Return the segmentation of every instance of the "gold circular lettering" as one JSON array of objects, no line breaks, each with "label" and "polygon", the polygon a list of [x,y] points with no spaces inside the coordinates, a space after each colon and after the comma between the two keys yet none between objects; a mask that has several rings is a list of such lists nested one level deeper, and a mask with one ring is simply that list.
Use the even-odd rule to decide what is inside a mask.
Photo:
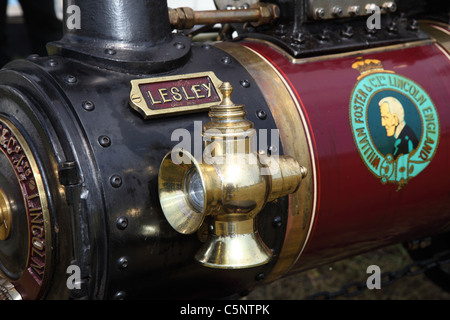
[{"label": "gold circular lettering", "polygon": [[0,280],[13,287],[19,294],[27,299],[37,299],[42,295],[48,276],[51,254],[51,233],[50,216],[44,183],[35,158],[26,140],[17,128],[7,119],[0,117],[0,154],[6,157],[14,171],[23,199],[19,199],[25,204],[25,212],[12,212],[10,205],[10,200],[20,201],[17,199],[9,199],[0,187],[0,240],[8,241],[11,234],[13,218],[14,214],[25,214],[27,218],[27,233],[19,236],[28,238],[28,248],[20,248],[28,252],[27,262],[21,277],[17,279],[10,279],[0,272]]}]

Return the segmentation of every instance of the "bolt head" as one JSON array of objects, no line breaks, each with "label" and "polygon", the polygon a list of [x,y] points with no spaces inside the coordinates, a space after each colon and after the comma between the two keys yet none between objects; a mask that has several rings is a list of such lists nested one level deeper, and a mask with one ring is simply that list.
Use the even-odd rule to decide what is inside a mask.
[{"label": "bolt head", "polygon": [[250,87],[250,83],[249,80],[245,79],[241,80],[240,81],[240,85],[245,88],[249,88]]},{"label": "bolt head", "polygon": [[231,64],[232,61],[230,57],[228,56],[224,56],[221,60],[222,63],[227,64]]},{"label": "bolt head", "polygon": [[385,2],[382,6],[383,9],[388,12],[395,12],[397,10],[397,6],[395,2],[389,1],[387,2]]},{"label": "bolt head", "polygon": [[98,140],[100,145],[105,148],[110,146],[111,144],[111,140],[108,136],[104,135],[103,135],[98,138]]},{"label": "bolt head", "polygon": [[75,76],[71,75],[67,75],[64,77],[64,81],[68,84],[75,84],[77,82],[77,78]]},{"label": "bolt head", "polygon": [[367,13],[371,13],[376,12],[376,11],[378,7],[376,4],[372,3],[368,4],[367,4],[365,8]]},{"label": "bolt head", "polygon": [[118,265],[120,269],[126,269],[128,266],[128,259],[125,257],[120,257],[118,261]]},{"label": "bolt head", "polygon": [[122,184],[122,178],[118,175],[113,175],[112,177],[111,175],[110,182],[111,186],[115,188],[119,188]]},{"label": "bolt head", "polygon": [[128,224],[128,218],[124,216],[120,216],[122,217],[117,218],[116,222],[116,226],[119,230],[123,230],[127,228]]},{"label": "bolt head", "polygon": [[116,293],[113,297],[114,300],[124,300],[126,297],[126,293],[124,291],[120,291]]},{"label": "bolt head", "polygon": [[82,104],[83,109],[90,112],[91,110],[92,112],[95,108],[95,104],[90,101],[84,101]]},{"label": "bolt head", "polygon": [[325,14],[326,12],[324,8],[316,8],[314,12],[315,13],[315,17],[319,19],[323,19],[325,16]]},{"label": "bolt head", "polygon": [[279,216],[276,216],[273,220],[272,224],[274,228],[278,228],[282,226],[283,225],[282,220],[283,219]]},{"label": "bolt head", "polygon": [[352,6],[348,7],[348,12],[349,14],[354,16],[355,15],[359,15],[361,10],[360,7],[361,6],[356,5],[354,6]]},{"label": "bolt head", "polygon": [[256,114],[259,119],[261,120],[265,120],[267,117],[267,113],[263,110],[257,110]]},{"label": "bolt head", "polygon": [[338,17],[342,16],[343,12],[343,11],[342,7],[338,6],[334,6],[332,9],[332,14]]}]

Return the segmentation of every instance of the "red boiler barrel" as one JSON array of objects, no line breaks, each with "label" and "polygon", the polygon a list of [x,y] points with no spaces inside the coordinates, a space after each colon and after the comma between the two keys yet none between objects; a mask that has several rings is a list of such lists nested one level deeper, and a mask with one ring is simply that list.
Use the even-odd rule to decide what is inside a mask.
[{"label": "red boiler barrel", "polygon": [[361,51],[302,59],[294,59],[271,43],[248,39],[241,45],[226,43],[217,45],[230,54],[252,74],[266,98],[276,121],[285,153],[298,156],[299,162],[308,167],[310,180],[303,183],[298,193],[290,197],[290,214],[283,249],[271,278],[276,278],[288,271],[300,271],[383,246],[442,231],[450,226],[450,183],[448,167],[450,163],[450,56],[449,52],[450,28],[442,25],[423,25],[424,29],[432,36],[431,40],[413,42]]}]

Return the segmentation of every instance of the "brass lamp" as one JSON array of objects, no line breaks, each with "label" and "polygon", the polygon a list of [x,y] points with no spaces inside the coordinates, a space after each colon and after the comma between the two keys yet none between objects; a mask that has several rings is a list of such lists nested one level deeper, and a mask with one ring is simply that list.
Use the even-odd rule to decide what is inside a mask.
[{"label": "brass lamp", "polygon": [[202,248],[195,254],[195,259],[207,267],[230,269],[255,267],[270,262],[273,253],[263,242],[256,227],[255,218],[268,201],[272,201],[296,191],[307,171],[291,156],[268,156],[261,152],[256,152],[255,139],[256,132],[252,122],[245,119],[246,112],[243,105],[236,105],[231,101],[232,85],[226,81],[220,88],[223,96],[222,104],[211,107],[209,114],[211,121],[203,127],[203,137],[205,148],[202,159],[195,159],[189,152],[180,149],[169,152],[162,161],[159,174],[159,196],[163,212],[171,226],[180,233],[189,234],[196,232],[201,226],[206,216],[210,216],[208,223],[208,237]]}]

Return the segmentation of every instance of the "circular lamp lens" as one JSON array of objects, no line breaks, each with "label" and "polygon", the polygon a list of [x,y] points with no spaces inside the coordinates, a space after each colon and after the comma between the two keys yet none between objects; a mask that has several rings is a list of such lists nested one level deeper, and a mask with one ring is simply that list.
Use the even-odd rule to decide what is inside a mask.
[{"label": "circular lamp lens", "polygon": [[190,203],[196,210],[200,212],[203,211],[204,205],[204,196],[205,198],[202,180],[197,170],[195,169],[190,172],[187,188],[187,195]]}]

